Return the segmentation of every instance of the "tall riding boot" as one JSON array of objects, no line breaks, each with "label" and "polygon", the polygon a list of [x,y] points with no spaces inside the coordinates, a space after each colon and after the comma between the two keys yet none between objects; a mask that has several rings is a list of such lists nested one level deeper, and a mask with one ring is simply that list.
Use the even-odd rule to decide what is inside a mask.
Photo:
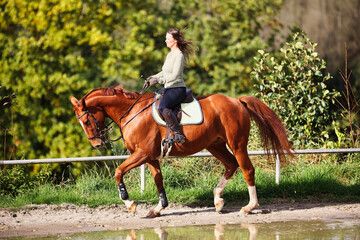
[{"label": "tall riding boot", "polygon": [[165,108],[162,113],[163,117],[164,117],[168,127],[174,132],[174,136],[173,140],[174,142],[183,143],[185,142],[185,137],[182,132],[179,124],[176,117],[175,116],[170,109],[166,108]]}]

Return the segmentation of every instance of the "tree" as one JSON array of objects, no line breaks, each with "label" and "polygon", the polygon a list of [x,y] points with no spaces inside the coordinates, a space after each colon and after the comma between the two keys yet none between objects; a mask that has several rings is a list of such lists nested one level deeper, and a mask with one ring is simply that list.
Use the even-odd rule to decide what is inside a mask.
[{"label": "tree", "polygon": [[[259,33],[260,29],[267,24],[275,24],[273,17],[281,5],[281,1],[256,1],[252,0],[240,1],[231,0],[223,1],[184,0],[176,1],[140,0],[118,1],[113,0],[105,1],[55,0],[50,1],[20,0],[18,1],[4,1],[0,3],[0,77],[1,81],[0,96],[7,96],[13,93],[17,96],[17,105],[12,106],[14,127],[14,133],[3,131],[0,137],[4,139],[4,134],[8,134],[9,141],[16,142],[16,151],[12,158],[72,157],[93,155],[98,153],[93,151],[75,117],[69,99],[72,94],[79,98],[93,88],[122,84],[128,90],[139,91],[143,83],[139,75],[148,76],[160,71],[168,50],[164,42],[166,31],[174,27],[182,29],[187,27],[187,38],[198,42],[199,52],[191,61],[185,72],[185,76],[188,87],[193,88],[197,94],[220,93],[236,96],[249,90],[252,84],[248,74],[254,61],[252,57],[258,48],[267,45],[260,40]],[[1,109],[0,123],[2,129],[10,129],[9,124],[10,108],[6,106]],[[0,143],[1,150],[5,147],[5,143]]]},{"label": "tree", "polygon": [[250,75],[254,61],[253,57],[256,55],[258,49],[262,49],[267,47],[267,43],[262,40],[260,36],[260,31],[265,27],[272,29],[279,27],[275,19],[275,15],[282,5],[282,1],[244,1],[230,0],[226,1],[183,1],[184,6],[176,6],[185,10],[184,15],[188,16],[185,20],[181,19],[176,19],[179,23],[184,22],[183,27],[188,26],[187,33],[190,39],[196,40],[198,44],[199,50],[194,60],[190,62],[190,69],[185,72],[187,84],[199,94],[204,94],[221,93],[232,96],[238,96],[241,94],[247,93],[253,89],[253,83]]},{"label": "tree", "polygon": [[281,54],[277,57],[259,49],[260,57],[255,58],[257,62],[252,73],[252,78],[258,82],[255,86],[259,90],[259,95],[273,109],[280,115],[287,127],[290,133],[290,138],[295,146],[299,147],[323,145],[330,136],[329,129],[337,118],[339,114],[334,105],[335,99],[340,94],[335,90],[330,90],[325,82],[331,78],[329,73],[325,74],[324,72],[326,65],[325,61],[319,58],[318,54],[315,50],[316,44],[310,41],[304,32],[294,34],[291,42],[288,42],[285,47],[280,49]]}]

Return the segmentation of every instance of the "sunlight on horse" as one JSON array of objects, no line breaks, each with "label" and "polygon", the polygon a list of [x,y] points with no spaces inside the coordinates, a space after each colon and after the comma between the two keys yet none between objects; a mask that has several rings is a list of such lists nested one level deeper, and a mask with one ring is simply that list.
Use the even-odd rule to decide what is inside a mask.
[{"label": "sunlight on horse", "polygon": [[[250,129],[250,118],[256,122],[260,130],[263,144],[266,150],[270,149],[280,156],[284,156],[284,151],[293,156],[290,150],[291,146],[287,138],[285,128],[276,113],[255,97],[247,96],[239,98],[233,98],[218,94],[202,96],[197,98],[203,111],[204,121],[199,125],[191,125],[181,126],[186,139],[184,144],[174,144],[169,156],[187,156],[206,149],[223,163],[225,170],[224,175],[214,190],[214,202],[216,211],[220,212],[225,202],[221,197],[224,189],[237,168],[240,167],[248,186],[250,200],[248,205],[242,208],[240,212],[249,213],[258,206],[255,183],[255,170],[248,156],[247,147]],[[112,119],[120,128],[126,148],[133,154],[116,169],[115,176],[119,191],[119,195],[131,212],[135,213],[136,204],[129,197],[123,179],[126,172],[145,163],[148,165],[156,184],[159,195],[159,204],[149,212],[148,217],[154,217],[159,216],[162,209],[166,208],[168,204],[163,183],[163,178],[160,167],[159,160],[161,153],[160,144],[166,133],[166,128],[157,124],[151,115],[151,108],[144,109],[153,102],[154,93],[148,93],[143,96],[137,93],[127,91],[120,87],[94,89],[84,96],[81,100],[71,97],[75,113],[89,140],[93,147],[101,147],[107,141],[105,137],[106,128],[105,123],[105,117]],[[230,147],[231,153],[226,146]],[[127,125],[123,126],[126,121]]]}]

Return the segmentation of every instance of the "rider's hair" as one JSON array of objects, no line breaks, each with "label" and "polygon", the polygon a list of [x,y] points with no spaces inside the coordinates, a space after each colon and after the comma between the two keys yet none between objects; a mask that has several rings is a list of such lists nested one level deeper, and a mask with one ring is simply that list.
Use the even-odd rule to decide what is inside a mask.
[{"label": "rider's hair", "polygon": [[194,54],[195,52],[194,48],[193,50],[194,41],[188,41],[183,37],[184,33],[185,32],[178,30],[180,29],[173,28],[175,29],[170,29],[167,33],[171,34],[176,41],[177,39],[177,45],[184,55],[186,60],[188,60],[190,54]]}]

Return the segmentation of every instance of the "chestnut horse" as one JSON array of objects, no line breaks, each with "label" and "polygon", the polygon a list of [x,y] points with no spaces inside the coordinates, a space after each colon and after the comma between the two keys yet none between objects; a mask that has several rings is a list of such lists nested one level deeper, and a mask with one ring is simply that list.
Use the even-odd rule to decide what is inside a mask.
[{"label": "chestnut horse", "polygon": [[[241,212],[249,213],[258,206],[258,202],[255,185],[254,168],[248,156],[247,147],[250,129],[250,118],[256,122],[260,130],[263,145],[266,150],[272,149],[274,153],[283,156],[284,150],[291,155],[291,145],[288,141],[285,128],[276,113],[257,98],[249,96],[238,98],[233,98],[218,94],[202,96],[197,98],[202,108],[204,119],[202,124],[181,126],[186,139],[184,144],[175,143],[170,152],[170,156],[187,156],[206,149],[215,157],[219,159],[225,167],[225,173],[213,192],[216,211],[220,212],[225,202],[221,197],[224,189],[236,169],[240,166],[248,186],[250,200],[248,205],[242,208]],[[123,200],[129,210],[134,213],[136,206],[134,202],[130,200],[123,181],[124,174],[134,168],[146,163],[150,170],[155,181],[160,199],[158,205],[149,212],[148,217],[156,217],[168,204],[164,188],[162,175],[159,162],[161,151],[160,144],[166,133],[166,128],[157,124],[151,115],[151,108],[147,108],[154,100],[154,93],[147,93],[141,96],[139,93],[126,91],[121,87],[93,89],[80,100],[70,97],[75,113],[89,140],[93,147],[102,147],[106,141],[104,134],[106,130],[105,117],[112,119],[120,128],[126,148],[133,154],[116,168],[115,177],[118,186],[120,199]]]}]

